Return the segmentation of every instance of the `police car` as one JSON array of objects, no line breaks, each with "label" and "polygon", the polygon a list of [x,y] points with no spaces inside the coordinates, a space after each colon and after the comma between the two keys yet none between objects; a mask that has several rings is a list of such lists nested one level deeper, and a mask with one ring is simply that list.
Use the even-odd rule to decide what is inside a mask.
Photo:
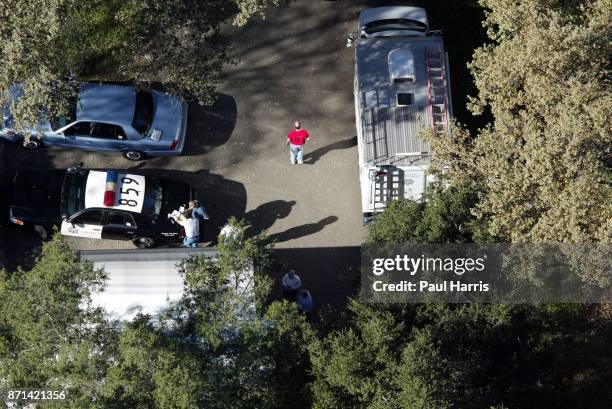
[{"label": "police car", "polygon": [[9,216],[12,223],[23,226],[31,226],[44,240],[48,237],[54,226],[58,226],[62,235],[101,239],[130,240],[139,248],[149,248],[162,241],[169,239],[178,239],[179,227],[168,215],[194,198],[193,189],[187,184],[162,178],[152,177],[114,170],[91,170],[75,167],[65,170],[31,171],[20,171],[14,178],[9,206]]}]

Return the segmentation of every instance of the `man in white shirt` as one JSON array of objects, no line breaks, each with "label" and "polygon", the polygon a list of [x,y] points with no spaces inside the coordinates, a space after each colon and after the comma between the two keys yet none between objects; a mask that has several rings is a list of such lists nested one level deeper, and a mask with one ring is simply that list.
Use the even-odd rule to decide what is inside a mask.
[{"label": "man in white shirt", "polygon": [[284,299],[291,301],[295,301],[298,290],[301,288],[301,281],[299,277],[294,270],[290,270],[282,277],[283,295]]},{"label": "man in white shirt", "polygon": [[178,216],[175,219],[179,225],[183,226],[185,232],[185,236],[183,240],[183,245],[186,247],[197,247],[199,239],[200,232],[199,231],[199,220],[193,217],[192,211],[189,209]]}]

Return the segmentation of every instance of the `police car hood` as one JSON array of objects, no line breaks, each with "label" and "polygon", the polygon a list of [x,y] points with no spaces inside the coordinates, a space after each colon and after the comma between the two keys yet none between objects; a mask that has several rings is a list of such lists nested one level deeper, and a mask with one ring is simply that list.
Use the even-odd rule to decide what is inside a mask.
[{"label": "police car hood", "polygon": [[13,210],[14,214],[22,214],[35,219],[41,222],[47,221],[50,223],[55,223],[61,220],[61,211],[60,207],[62,187],[65,174],[65,170],[33,171],[20,171],[15,177],[12,190],[10,205]]}]

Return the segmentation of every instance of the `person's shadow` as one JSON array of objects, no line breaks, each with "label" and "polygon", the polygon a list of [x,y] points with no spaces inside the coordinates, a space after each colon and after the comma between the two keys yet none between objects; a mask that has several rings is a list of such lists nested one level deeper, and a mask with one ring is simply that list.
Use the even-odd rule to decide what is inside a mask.
[{"label": "person's shadow", "polygon": [[333,216],[329,216],[315,223],[310,223],[288,229],[286,231],[272,234],[268,236],[269,240],[273,242],[282,242],[310,235],[322,230],[324,227],[337,221],[339,217]]},{"label": "person's shadow", "polygon": [[326,154],[334,150],[343,149],[347,149],[357,145],[357,136],[353,136],[353,137],[343,140],[335,142],[321,148],[315,150],[311,152],[307,152],[304,156],[304,164],[314,164]]},{"label": "person's shadow", "polygon": [[274,200],[270,202],[262,204],[255,209],[250,211],[245,214],[244,218],[249,225],[246,232],[247,237],[253,236],[269,228],[279,219],[287,217],[296,203],[295,201]]}]

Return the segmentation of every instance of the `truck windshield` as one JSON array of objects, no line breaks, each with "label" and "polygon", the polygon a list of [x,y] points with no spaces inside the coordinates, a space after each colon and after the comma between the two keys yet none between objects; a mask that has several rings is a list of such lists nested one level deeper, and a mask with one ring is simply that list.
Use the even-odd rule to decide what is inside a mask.
[{"label": "truck windshield", "polygon": [[372,34],[381,32],[386,31],[391,31],[406,30],[424,32],[427,30],[427,26],[423,23],[419,21],[406,19],[386,19],[371,22],[365,25],[362,29],[368,34]]},{"label": "truck windshield", "polygon": [[75,172],[68,172],[65,177],[62,188],[62,214],[69,217],[74,214],[83,209],[85,204],[85,196],[87,176],[87,172],[79,171]]}]

